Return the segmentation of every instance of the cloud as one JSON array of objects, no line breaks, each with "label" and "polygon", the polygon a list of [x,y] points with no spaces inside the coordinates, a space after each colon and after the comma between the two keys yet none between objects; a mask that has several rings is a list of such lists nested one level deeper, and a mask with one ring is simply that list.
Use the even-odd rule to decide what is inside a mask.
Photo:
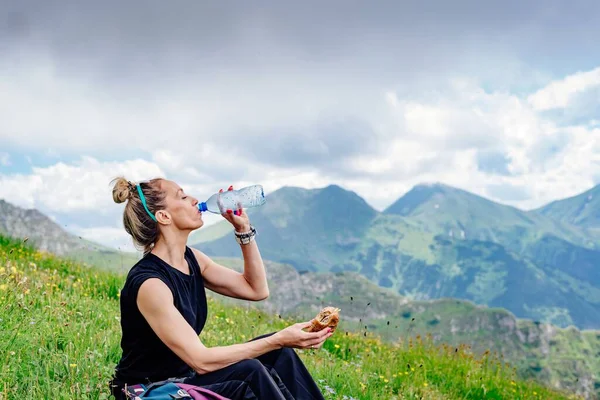
[{"label": "cloud", "polygon": [[108,210],[115,207],[112,197],[110,181],[118,175],[124,175],[132,181],[147,179],[151,177],[164,175],[163,171],[155,164],[144,160],[133,160],[122,162],[102,162],[92,157],[84,156],[78,162],[71,164],[60,162],[48,167],[33,167],[32,173],[27,175],[19,174],[4,175],[0,174],[0,197],[19,206],[27,208],[38,208],[52,213],[61,212],[77,212],[82,211],[102,215],[109,214]]},{"label": "cloud", "polygon": [[[586,92],[600,87],[600,67],[590,71],[580,72],[570,75],[563,79],[551,82],[546,86],[528,97],[530,103],[537,111],[542,111],[569,107],[580,96]],[[600,98],[597,91],[594,96],[597,103],[600,103]]]}]

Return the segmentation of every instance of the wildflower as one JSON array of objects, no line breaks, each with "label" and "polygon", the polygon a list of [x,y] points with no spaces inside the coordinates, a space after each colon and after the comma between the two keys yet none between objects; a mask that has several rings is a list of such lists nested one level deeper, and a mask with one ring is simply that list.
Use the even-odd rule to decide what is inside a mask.
[{"label": "wildflower", "polygon": [[428,385],[428,383],[426,382],[422,385],[425,387],[429,386]]},{"label": "wildflower", "polygon": [[77,366],[77,364],[73,364],[73,363],[69,365],[71,368],[76,368]]},{"label": "wildflower", "polygon": [[332,388],[330,386],[326,385],[325,388],[325,390],[331,394],[336,394],[336,391]]},{"label": "wildflower", "polygon": [[338,349],[341,347],[337,344],[336,344],[333,346],[337,349]]}]

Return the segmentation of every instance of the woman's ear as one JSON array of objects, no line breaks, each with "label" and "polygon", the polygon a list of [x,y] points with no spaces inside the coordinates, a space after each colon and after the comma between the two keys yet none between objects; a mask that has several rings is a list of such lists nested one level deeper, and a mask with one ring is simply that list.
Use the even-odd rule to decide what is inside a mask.
[{"label": "woman's ear", "polygon": [[169,213],[165,210],[160,210],[155,213],[156,220],[157,219],[158,224],[169,225],[172,223],[172,219]]}]

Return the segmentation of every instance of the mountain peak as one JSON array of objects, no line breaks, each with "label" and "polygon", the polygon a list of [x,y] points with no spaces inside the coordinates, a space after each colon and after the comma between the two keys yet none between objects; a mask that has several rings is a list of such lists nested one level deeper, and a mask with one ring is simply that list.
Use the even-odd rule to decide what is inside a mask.
[{"label": "mountain peak", "polygon": [[456,189],[438,182],[433,182],[431,183],[423,183],[415,185],[415,186],[400,198],[386,209],[384,211],[385,214],[396,214],[404,216],[410,215],[417,208],[427,202],[436,195],[446,193],[451,190],[456,190]]},{"label": "mountain peak", "polygon": [[36,209],[25,209],[12,204],[0,198],[0,233],[4,233],[11,237],[18,238],[29,237],[34,244],[40,249],[52,252],[59,255],[65,255],[71,248],[76,248],[81,246],[72,234],[68,233],[48,217]]},{"label": "mountain peak", "polygon": [[586,228],[600,228],[600,185],[596,185],[590,189],[577,195],[563,199],[554,201],[534,211],[539,214],[547,216],[559,221]]}]

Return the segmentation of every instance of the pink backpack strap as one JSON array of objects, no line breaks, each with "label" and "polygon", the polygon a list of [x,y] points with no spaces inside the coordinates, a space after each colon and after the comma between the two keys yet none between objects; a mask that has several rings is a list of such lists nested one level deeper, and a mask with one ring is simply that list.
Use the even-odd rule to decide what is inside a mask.
[{"label": "pink backpack strap", "polygon": [[180,383],[179,382],[175,384],[182,389],[186,391],[192,396],[194,400],[231,400],[207,389],[197,386],[188,384]]}]

